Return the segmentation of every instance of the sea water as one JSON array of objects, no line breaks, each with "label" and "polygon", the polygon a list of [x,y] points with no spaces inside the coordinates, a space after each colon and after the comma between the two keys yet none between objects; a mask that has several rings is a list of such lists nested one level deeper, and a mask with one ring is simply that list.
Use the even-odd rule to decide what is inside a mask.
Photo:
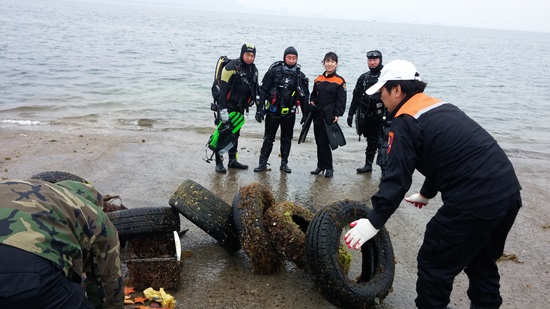
[{"label": "sea water", "polygon": [[[215,64],[220,54],[238,58],[242,43],[249,42],[257,46],[256,64],[262,78],[271,63],[282,59],[284,49],[291,45],[297,48],[302,71],[310,78],[310,91],[314,78],[323,72],[321,61],[326,52],[333,51],[339,55],[338,73],[346,79],[348,90],[348,109],[356,79],[367,70],[366,52],[375,48],[383,52],[383,63],[396,59],[406,59],[415,64],[423,80],[428,82],[426,93],[457,105],[490,132],[510,155],[543,158],[550,156],[550,93],[547,89],[550,78],[550,33],[544,33],[360,21],[256,15],[190,9],[182,6],[151,5],[140,2],[35,0],[17,1],[0,0],[0,129],[16,126],[40,130],[94,130],[116,132],[122,130],[141,130],[170,134],[184,134],[189,130],[205,133],[213,132],[213,115],[210,110],[211,92]],[[254,122],[254,106],[242,131],[246,135],[263,136],[263,125]],[[354,129],[343,126],[344,132],[350,139],[356,136]]]}]

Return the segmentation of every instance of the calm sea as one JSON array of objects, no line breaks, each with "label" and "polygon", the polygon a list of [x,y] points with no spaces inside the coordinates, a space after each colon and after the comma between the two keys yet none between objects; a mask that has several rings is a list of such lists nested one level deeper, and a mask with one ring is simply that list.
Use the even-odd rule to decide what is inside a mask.
[{"label": "calm sea", "polygon": [[[398,58],[412,61],[428,84],[427,93],[456,104],[493,134],[509,155],[542,158],[550,156],[550,52],[550,33],[521,32],[418,25],[253,15],[194,10],[173,6],[147,5],[139,2],[31,0],[0,0],[0,128],[19,126],[40,130],[95,130],[115,132],[122,130],[142,130],[184,134],[188,129],[206,133],[213,130],[212,115],[209,109],[214,66],[219,55],[238,57],[241,45],[247,41],[257,46],[256,62],[261,78],[271,63],[282,58],[283,50],[291,44],[297,48],[302,70],[312,79],[323,71],[321,60],[326,52],[335,51],[340,57],[339,73],[348,81],[348,106],[357,77],[367,69],[365,52],[376,48],[383,52],[385,62]],[[246,134],[263,135],[263,125],[256,124],[252,112],[247,119]],[[354,129],[344,127],[346,135],[354,136]]]}]

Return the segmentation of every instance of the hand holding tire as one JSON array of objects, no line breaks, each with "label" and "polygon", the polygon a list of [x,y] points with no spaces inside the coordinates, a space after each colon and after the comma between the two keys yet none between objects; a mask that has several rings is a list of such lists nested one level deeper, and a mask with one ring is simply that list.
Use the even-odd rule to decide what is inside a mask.
[{"label": "hand holding tire", "polygon": [[372,238],[377,234],[379,230],[372,225],[368,219],[363,218],[350,223],[350,227],[353,227],[345,234],[344,239],[349,248],[353,248],[353,249],[357,250],[366,242]]}]

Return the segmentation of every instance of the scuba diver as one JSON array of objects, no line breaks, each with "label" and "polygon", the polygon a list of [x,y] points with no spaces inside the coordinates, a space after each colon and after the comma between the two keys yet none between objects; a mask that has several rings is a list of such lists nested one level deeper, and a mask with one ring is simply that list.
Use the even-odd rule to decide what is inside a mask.
[{"label": "scuba diver", "polygon": [[308,80],[303,72],[300,71],[300,66],[297,62],[298,56],[298,52],[294,47],[290,46],[284,50],[283,61],[275,62],[268,70],[263,78],[260,90],[260,103],[257,107],[255,118],[260,124],[263,120],[265,114],[265,128],[264,139],[259,158],[259,165],[253,170],[256,172],[261,172],[267,169],[268,160],[271,153],[278,128],[281,127],[280,147],[281,159],[280,170],[287,173],[291,173],[291,169],[288,166],[288,160],[296,117],[297,108],[300,107],[303,115],[305,105],[309,99]]},{"label": "scuba diver", "polygon": [[[367,173],[372,171],[372,165],[377,150],[381,147],[384,136],[384,126],[387,112],[380,98],[380,94],[376,93],[370,96],[364,93],[368,88],[376,83],[383,67],[382,62],[382,56],[381,52],[377,50],[367,52],[369,71],[361,75],[358,79],[354,89],[352,101],[348,113],[347,124],[352,127],[354,114],[356,114],[356,131],[359,136],[363,135],[367,141],[367,146],[365,152],[366,157],[364,166],[357,169],[357,173]],[[381,167],[383,172],[385,164],[384,160],[377,158],[377,162]],[[380,158],[380,150],[378,155]]]},{"label": "scuba diver", "polygon": [[[249,106],[256,103],[256,98],[259,92],[258,81],[258,71],[254,63],[256,53],[256,49],[254,45],[247,43],[242,46],[239,59],[231,60],[222,70],[221,74],[220,91],[218,101],[220,118],[225,123],[229,122],[229,118],[230,114],[235,115],[235,113],[244,114],[244,110],[248,111]],[[228,152],[229,158],[228,167],[238,169],[248,169],[248,165],[242,164],[237,161],[238,138],[240,134],[240,129],[235,132],[236,140],[233,147]],[[215,158],[216,164],[215,171],[219,173],[226,173],[226,169],[223,164],[223,157],[219,152],[215,152]]]}]

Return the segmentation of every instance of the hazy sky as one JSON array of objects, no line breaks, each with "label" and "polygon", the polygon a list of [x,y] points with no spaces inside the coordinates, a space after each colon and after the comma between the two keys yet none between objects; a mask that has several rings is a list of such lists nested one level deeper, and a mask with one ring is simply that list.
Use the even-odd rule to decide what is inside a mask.
[{"label": "hazy sky", "polygon": [[373,20],[388,22],[434,24],[442,24],[452,26],[457,26],[550,32],[550,0],[525,0],[521,1],[503,0],[383,0],[376,1],[368,0],[272,0],[268,1],[260,0],[232,0],[251,10],[260,10],[266,13],[314,17],[328,17],[346,19]]}]

